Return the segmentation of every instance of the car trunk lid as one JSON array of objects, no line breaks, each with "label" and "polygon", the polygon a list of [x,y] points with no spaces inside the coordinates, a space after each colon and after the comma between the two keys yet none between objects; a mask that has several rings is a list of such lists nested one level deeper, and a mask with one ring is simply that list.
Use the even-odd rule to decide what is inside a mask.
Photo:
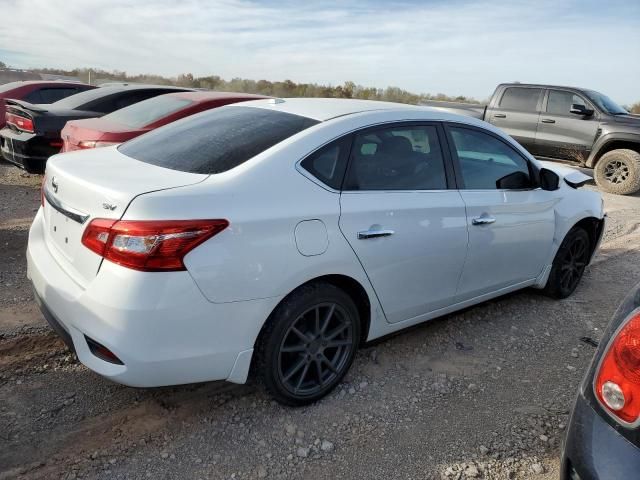
[{"label": "car trunk lid", "polygon": [[78,150],[92,147],[84,146],[82,142],[92,142],[101,141],[119,143],[126,141],[139,135],[145,132],[145,129],[133,129],[124,125],[98,118],[87,119],[68,121],[62,132],[62,139],[64,143],[62,151],[64,152]]},{"label": "car trunk lid", "polygon": [[206,179],[207,175],[174,171],[137,161],[120,153],[115,146],[53,157],[49,160],[43,185],[44,203],[45,242],[60,265],[82,288],[97,274],[102,258],[82,245],[82,236],[88,224],[95,218],[120,219],[131,201],[138,195],[198,183]]}]

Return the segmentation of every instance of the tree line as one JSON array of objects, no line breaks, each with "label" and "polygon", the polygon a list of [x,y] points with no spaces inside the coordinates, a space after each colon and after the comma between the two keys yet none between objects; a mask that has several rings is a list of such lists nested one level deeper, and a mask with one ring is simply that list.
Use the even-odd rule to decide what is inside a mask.
[{"label": "tree line", "polygon": [[315,97],[348,98],[387,101],[411,104],[419,104],[424,101],[430,100],[481,103],[474,98],[463,96],[450,96],[442,93],[434,94],[416,94],[400,88],[391,86],[386,88],[367,87],[348,81],[336,86],[311,83],[297,83],[290,80],[279,81],[257,80],[234,78],[226,80],[216,75],[197,77],[190,73],[182,74],[174,78],[170,78],[159,75],[149,74],[131,75],[124,71],[110,71],[80,68],[71,70],[44,68],[37,71],[44,73],[77,77],[84,82],[89,82],[89,76],[92,84],[108,82],[121,82],[142,83],[164,85],[172,85],[221,91],[250,93],[278,97]]},{"label": "tree line", "polygon": [[[124,71],[109,71],[98,69],[77,68],[72,70],[50,68],[37,69],[36,72],[77,77],[87,83],[121,82],[142,83],[164,85],[174,85],[192,88],[201,88],[211,90],[250,93],[278,97],[315,97],[348,98],[374,100],[413,104],[419,104],[425,101],[449,101],[475,103],[483,103],[474,98],[461,95],[452,96],[441,93],[435,94],[422,93],[418,94],[396,87],[390,86],[385,88],[367,87],[348,81],[336,86],[311,83],[297,83],[290,80],[279,81],[257,80],[234,78],[226,80],[216,75],[197,77],[190,73],[182,74],[174,78],[165,77],[160,75],[150,74],[131,75]],[[640,114],[640,101],[626,107],[631,113]],[[0,60],[0,68],[7,68],[4,63]]]}]

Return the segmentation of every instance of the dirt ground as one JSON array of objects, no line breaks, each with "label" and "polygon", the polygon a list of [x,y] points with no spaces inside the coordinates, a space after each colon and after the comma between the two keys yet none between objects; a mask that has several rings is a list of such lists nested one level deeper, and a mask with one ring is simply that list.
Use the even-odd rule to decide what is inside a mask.
[{"label": "dirt ground", "polygon": [[327,398],[312,406],[292,410],[276,404],[257,387],[215,383],[153,389],[135,389],[111,383],[82,366],[49,329],[32,301],[24,257],[30,221],[38,207],[40,178],[0,163],[0,478],[56,479],[93,478],[107,479],[170,478],[221,479],[279,478],[294,479],[378,478],[395,479],[558,479],[560,445],[577,386],[595,350],[580,337],[598,338],[620,300],[640,277],[640,197],[605,196],[609,222],[604,243],[576,293],[567,300],[553,302],[530,289],[439,319],[361,349],[345,382]]}]

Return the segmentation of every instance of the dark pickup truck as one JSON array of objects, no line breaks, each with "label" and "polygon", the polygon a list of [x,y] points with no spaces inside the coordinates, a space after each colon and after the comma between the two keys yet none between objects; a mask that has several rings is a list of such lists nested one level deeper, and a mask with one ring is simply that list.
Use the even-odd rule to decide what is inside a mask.
[{"label": "dark pickup truck", "polygon": [[570,161],[595,170],[595,182],[603,191],[619,194],[631,194],[640,190],[640,116],[632,115],[606,96],[595,91],[579,88],[515,83],[498,85],[487,106],[450,102],[426,102],[425,105],[482,119],[500,128],[515,139],[533,155],[544,160]]}]

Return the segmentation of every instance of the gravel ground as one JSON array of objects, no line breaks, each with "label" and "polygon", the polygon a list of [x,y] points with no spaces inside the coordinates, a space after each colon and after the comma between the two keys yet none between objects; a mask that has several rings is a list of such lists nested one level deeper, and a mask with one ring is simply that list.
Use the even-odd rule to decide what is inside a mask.
[{"label": "gravel ground", "polygon": [[82,367],[49,330],[32,301],[24,257],[29,222],[38,206],[40,178],[0,163],[0,422],[0,478],[61,479],[85,478],[114,479],[160,478],[243,479],[259,478],[290,479],[379,478],[398,479],[558,479],[560,446],[576,388],[595,350],[580,337],[598,338],[621,298],[640,277],[640,197],[605,197],[610,220],[602,248],[574,296],[562,301],[552,301],[528,289],[428,323],[367,346],[360,351],[344,383],[331,396],[312,406],[292,410],[276,404],[257,388],[220,383],[201,384],[170,388],[135,389],[113,384]]}]

